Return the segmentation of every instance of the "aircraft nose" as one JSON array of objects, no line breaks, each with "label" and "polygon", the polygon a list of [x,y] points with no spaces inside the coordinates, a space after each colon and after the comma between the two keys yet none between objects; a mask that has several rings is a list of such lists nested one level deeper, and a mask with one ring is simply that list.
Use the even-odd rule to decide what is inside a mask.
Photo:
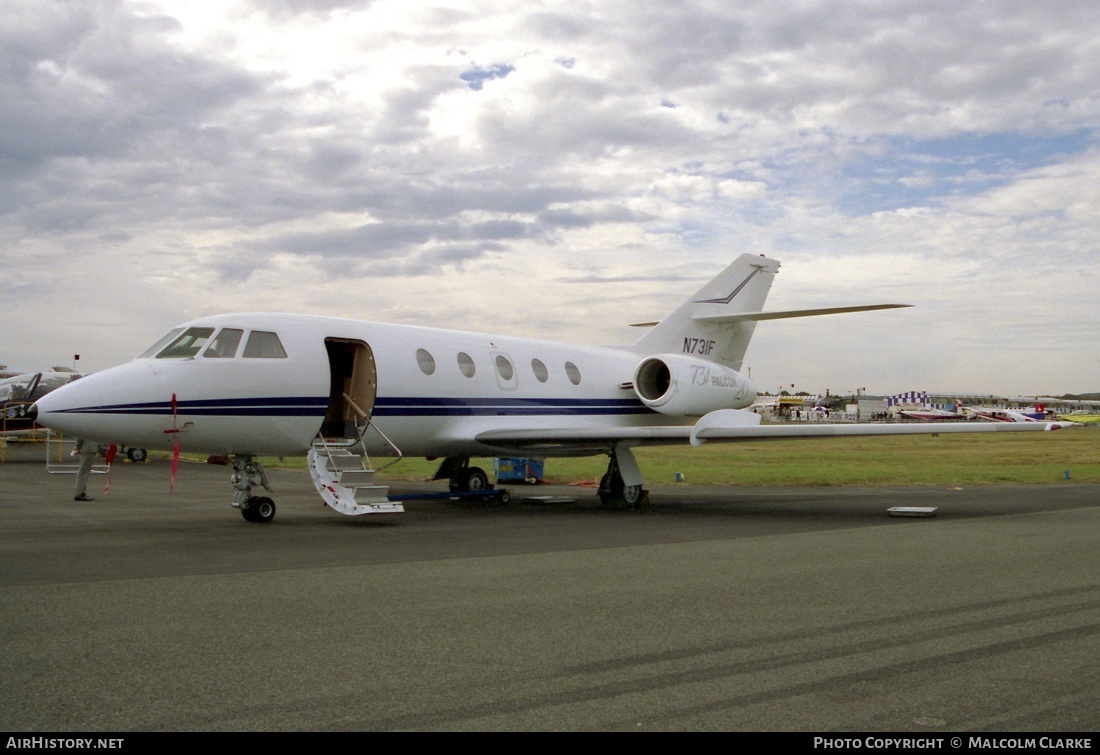
[{"label": "aircraft nose", "polygon": [[136,447],[148,447],[153,440],[163,440],[163,407],[167,406],[167,396],[162,396],[156,375],[149,365],[140,361],[131,362],[83,377],[48,393],[37,401],[38,424],[65,435],[103,443],[119,443]]}]

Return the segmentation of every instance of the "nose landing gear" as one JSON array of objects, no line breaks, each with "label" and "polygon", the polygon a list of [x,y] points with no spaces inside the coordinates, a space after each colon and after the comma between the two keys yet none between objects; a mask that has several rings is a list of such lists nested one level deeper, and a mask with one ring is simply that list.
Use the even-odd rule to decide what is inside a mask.
[{"label": "nose landing gear", "polygon": [[234,457],[231,482],[235,490],[232,506],[238,508],[246,521],[258,523],[268,523],[274,518],[276,509],[274,501],[269,497],[252,495],[252,486],[261,486],[269,492],[273,492],[261,463],[251,455],[238,455]]}]

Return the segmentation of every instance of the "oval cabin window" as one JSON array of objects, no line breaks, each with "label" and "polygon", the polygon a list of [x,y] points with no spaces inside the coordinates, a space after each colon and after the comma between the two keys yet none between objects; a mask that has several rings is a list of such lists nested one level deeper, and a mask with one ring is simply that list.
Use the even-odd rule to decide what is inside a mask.
[{"label": "oval cabin window", "polygon": [[429,376],[433,374],[436,368],[435,360],[427,350],[423,349],[418,349],[416,353],[416,358],[419,367],[424,374]]},{"label": "oval cabin window", "polygon": [[467,353],[459,353],[457,359],[460,370],[465,377],[471,378],[475,375],[476,369],[473,359]]},{"label": "oval cabin window", "polygon": [[545,383],[548,379],[548,370],[545,364],[540,360],[536,358],[531,361],[532,370],[537,380],[541,383]]}]

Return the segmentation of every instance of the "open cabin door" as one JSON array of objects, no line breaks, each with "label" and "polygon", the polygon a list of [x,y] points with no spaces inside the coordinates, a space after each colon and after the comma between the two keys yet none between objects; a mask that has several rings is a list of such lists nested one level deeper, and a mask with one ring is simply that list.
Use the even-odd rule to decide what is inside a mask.
[{"label": "open cabin door", "polygon": [[363,438],[375,403],[377,391],[377,368],[372,351],[366,342],[351,339],[325,338],[330,374],[330,389],[328,405],[320,436],[314,440],[307,456],[307,465],[316,488],[327,506],[346,515],[403,512],[403,504],[389,500],[388,486],[375,482],[375,471],[368,458]]},{"label": "open cabin door", "polygon": [[372,414],[377,392],[377,372],[373,354],[368,344],[357,340],[326,338],[325,342],[330,366],[330,392],[328,408],[321,430],[326,438],[357,438],[359,434],[355,423],[364,421],[345,397],[350,397],[354,404],[365,413],[368,419]]}]

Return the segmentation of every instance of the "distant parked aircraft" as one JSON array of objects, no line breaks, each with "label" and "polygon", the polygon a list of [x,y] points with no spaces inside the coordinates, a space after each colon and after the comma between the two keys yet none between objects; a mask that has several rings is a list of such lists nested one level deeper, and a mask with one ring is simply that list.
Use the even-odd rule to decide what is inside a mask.
[{"label": "distant parked aircraft", "polygon": [[0,436],[7,438],[28,435],[37,428],[28,411],[35,401],[52,391],[82,377],[81,374],[63,367],[55,367],[47,371],[21,374],[0,381]]}]

